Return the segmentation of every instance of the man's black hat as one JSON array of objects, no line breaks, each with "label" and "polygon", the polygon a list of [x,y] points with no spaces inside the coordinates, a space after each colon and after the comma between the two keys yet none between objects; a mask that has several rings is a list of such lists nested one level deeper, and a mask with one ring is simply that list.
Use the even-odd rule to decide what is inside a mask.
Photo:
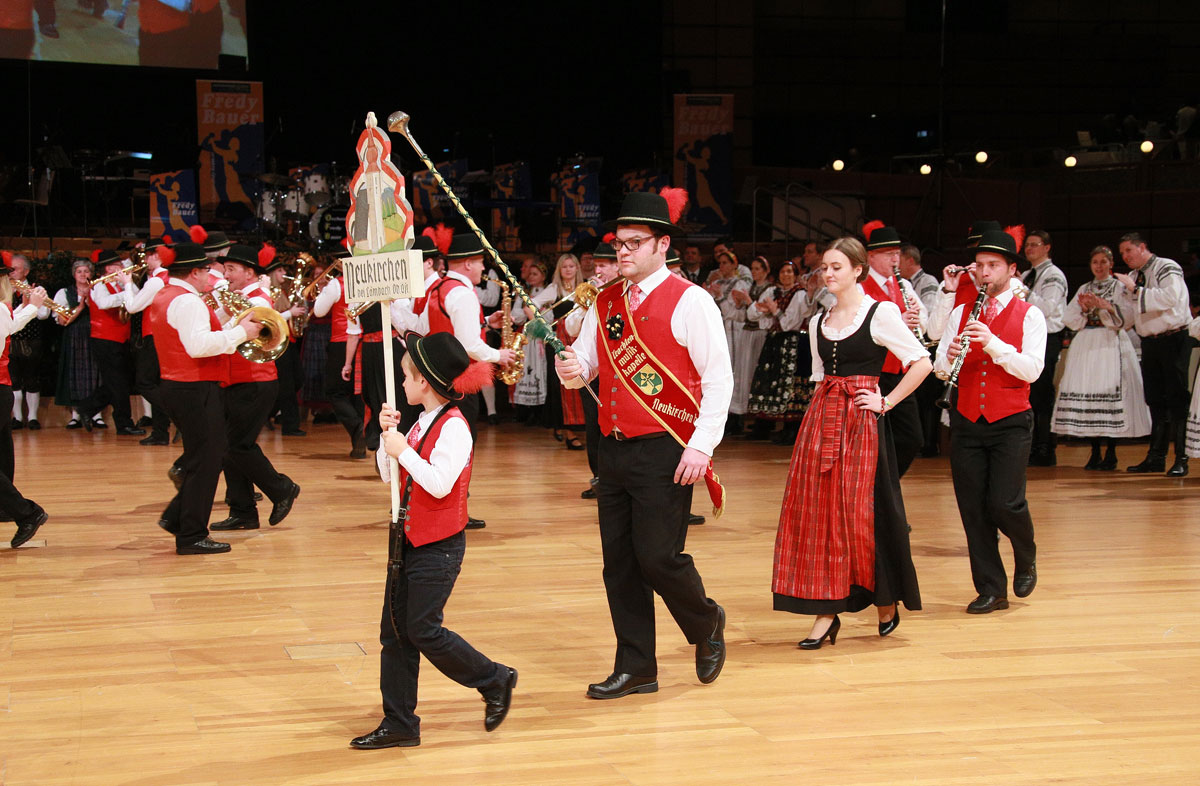
[{"label": "man's black hat", "polygon": [[976,256],[980,253],[997,253],[1003,255],[1012,262],[1016,263],[1024,261],[1024,257],[1019,254],[1014,236],[1002,230],[985,230],[973,251]]},{"label": "man's black hat", "polygon": [[459,260],[477,256],[485,256],[486,252],[481,242],[474,232],[459,232],[454,235],[445,256],[447,260]]}]

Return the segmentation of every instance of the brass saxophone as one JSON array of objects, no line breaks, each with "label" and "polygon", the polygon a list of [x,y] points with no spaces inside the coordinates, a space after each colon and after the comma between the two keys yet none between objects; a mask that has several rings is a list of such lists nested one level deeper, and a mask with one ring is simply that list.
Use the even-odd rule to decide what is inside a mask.
[{"label": "brass saxophone", "polygon": [[511,386],[516,384],[524,374],[524,354],[527,340],[524,334],[514,332],[513,328],[511,307],[512,303],[510,286],[505,280],[498,281],[503,289],[501,305],[503,315],[501,331],[501,349],[512,349],[515,354],[514,362],[509,366],[501,367],[497,374],[498,378],[505,384]]}]

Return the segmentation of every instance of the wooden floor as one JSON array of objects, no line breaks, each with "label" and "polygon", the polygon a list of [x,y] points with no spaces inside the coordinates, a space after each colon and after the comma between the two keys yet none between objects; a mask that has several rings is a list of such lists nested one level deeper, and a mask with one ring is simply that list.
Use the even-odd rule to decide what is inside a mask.
[{"label": "wooden floor", "polygon": [[[512,713],[498,732],[484,733],[479,695],[452,683],[426,664],[422,674],[422,746],[365,753],[348,749],[348,738],[372,729],[379,718],[377,630],[384,572],[387,496],[370,463],[345,459],[349,444],[337,426],[311,426],[308,438],[263,437],[264,450],[304,488],[294,512],[281,526],[232,536],[232,554],[181,558],[154,522],[171,489],[164,473],[176,450],[139,447],[135,439],[50,428],[17,434],[17,485],[52,514],[32,547],[0,552],[0,783],[9,785],[332,784],[397,782],[451,784],[1079,784],[1200,782],[1200,479],[1084,473],[1082,447],[1060,449],[1058,469],[1031,469],[1029,490],[1038,535],[1040,583],[1032,597],[983,618],[962,613],[974,595],[945,459],[919,460],[904,483],[925,610],[904,614],[898,632],[880,641],[873,612],[846,617],[838,645],[807,653],[796,648],[810,621],[771,610],[770,580],[773,540],[789,449],[737,441],[720,448],[718,470],[730,487],[726,516],[690,531],[689,544],[711,595],[727,608],[728,663],[716,684],[697,684],[691,649],[659,605],[660,693],[606,702],[585,699],[585,685],[610,673],[613,639],[602,587],[594,503],[579,500],[588,474],[583,452],[566,452],[544,432],[508,425],[481,431],[471,507],[489,526],[470,533],[466,564],[446,614],[449,625],[490,656],[521,671]],[[1123,448],[1122,466],[1142,457],[1143,446]]]}]

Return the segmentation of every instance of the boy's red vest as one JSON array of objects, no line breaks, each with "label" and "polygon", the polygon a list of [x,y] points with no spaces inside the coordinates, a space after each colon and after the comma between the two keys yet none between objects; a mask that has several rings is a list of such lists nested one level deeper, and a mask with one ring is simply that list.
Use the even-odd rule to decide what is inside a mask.
[{"label": "boy's red vest", "polygon": [[[471,474],[472,456],[469,460],[446,497],[436,498],[414,481],[408,504],[408,520],[405,525],[405,537],[415,548],[449,537],[464,529],[467,522],[467,495]],[[456,419],[467,425],[465,418],[456,408],[436,420],[427,436],[419,434],[420,457],[428,461],[446,423]],[[399,468],[399,480],[402,490],[410,475],[401,464]]]}]

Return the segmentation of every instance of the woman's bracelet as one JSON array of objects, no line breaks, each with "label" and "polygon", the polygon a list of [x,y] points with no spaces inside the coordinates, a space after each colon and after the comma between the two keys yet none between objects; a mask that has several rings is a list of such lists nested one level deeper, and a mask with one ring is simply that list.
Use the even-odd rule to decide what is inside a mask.
[{"label": "woman's bracelet", "polygon": [[890,401],[887,396],[881,396],[881,414],[885,413],[893,407],[893,405]]}]

